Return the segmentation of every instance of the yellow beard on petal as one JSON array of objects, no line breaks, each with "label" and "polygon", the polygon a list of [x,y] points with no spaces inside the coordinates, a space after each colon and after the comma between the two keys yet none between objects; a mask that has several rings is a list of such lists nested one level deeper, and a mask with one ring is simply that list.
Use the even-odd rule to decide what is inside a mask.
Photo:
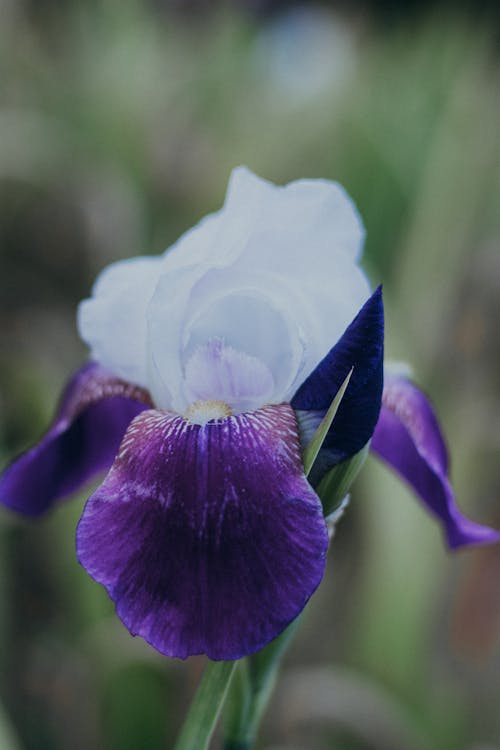
[{"label": "yellow beard on petal", "polygon": [[199,400],[191,404],[188,408],[185,415],[186,420],[193,424],[205,425],[210,421],[224,419],[233,415],[233,411],[229,405],[221,401],[215,400],[207,400],[203,401]]}]

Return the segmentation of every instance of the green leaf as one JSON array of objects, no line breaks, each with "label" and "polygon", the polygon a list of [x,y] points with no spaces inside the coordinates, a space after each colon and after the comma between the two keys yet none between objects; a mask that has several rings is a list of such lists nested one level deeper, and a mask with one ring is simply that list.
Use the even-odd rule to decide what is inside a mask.
[{"label": "green leaf", "polygon": [[358,453],[333,467],[322,479],[317,489],[317,493],[321,500],[323,507],[324,515],[329,516],[341,503],[344,498],[347,494],[354,480],[358,474],[368,454],[369,448],[369,442]]},{"label": "green leaf", "polygon": [[208,661],[203,674],[180,735],[173,750],[206,750],[209,745],[210,739],[214,730],[236,667],[237,662],[217,661]]},{"label": "green leaf", "polygon": [[305,475],[308,476],[330,428],[343,398],[350,380],[354,368],[351,369],[332,402],[326,414],[319,425],[304,452],[303,458],[304,470]]}]

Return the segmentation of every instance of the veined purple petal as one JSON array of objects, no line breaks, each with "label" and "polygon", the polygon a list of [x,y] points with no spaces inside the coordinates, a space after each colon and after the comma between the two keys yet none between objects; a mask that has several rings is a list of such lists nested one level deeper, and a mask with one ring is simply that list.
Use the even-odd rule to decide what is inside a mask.
[{"label": "veined purple petal", "polygon": [[170,412],[148,411],[138,416],[128,429],[115,462],[103,484],[88,501],[76,533],[79,560],[93,578],[105,586],[116,605],[117,613],[132,634],[142,636],[161,653],[182,658],[203,652],[213,659],[233,660],[256,651],[275,637],[299,614],[323,576],[328,540],[321,504],[303,473],[295,416],[289,405],[281,404],[197,426]]},{"label": "veined purple petal", "polygon": [[30,516],[40,515],[56,501],[74,492],[95,474],[108,468],[112,463],[122,438],[129,424],[138,413],[152,405],[147,392],[119,379],[95,363],[89,363],[75,374],[65,389],[51,427],[38,443],[12,463],[0,477],[0,502],[14,510]]},{"label": "veined purple petal", "polygon": [[318,462],[323,472],[335,464],[353,455],[363,448],[372,435],[380,412],[383,382],[384,316],[381,286],[379,287],[365,304],[339,340],[297,391],[290,404],[297,410],[305,444],[310,439],[351,369],[354,368],[348,387],[323,446]]},{"label": "veined purple petal", "polygon": [[447,476],[448,461],[446,447],[436,417],[428,400],[420,390],[404,377],[390,376],[386,381],[383,396],[383,405],[370,448],[402,477],[414,490],[429,511],[435,515],[442,524],[450,548],[500,542],[500,532],[474,522],[464,516],[456,505],[452,489]]}]

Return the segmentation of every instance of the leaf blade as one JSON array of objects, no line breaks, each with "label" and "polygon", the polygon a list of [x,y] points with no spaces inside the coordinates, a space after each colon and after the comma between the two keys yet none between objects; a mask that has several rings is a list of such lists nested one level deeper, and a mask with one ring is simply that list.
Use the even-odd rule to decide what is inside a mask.
[{"label": "leaf blade", "polygon": [[307,477],[312,468],[330,428],[344,396],[354,369],[352,367],[334,398],[329,408],[304,451],[303,458],[304,472]]},{"label": "leaf blade", "polygon": [[208,661],[203,673],[194,698],[179,736],[173,750],[207,750],[212,735],[227,695],[237,662],[219,661]]},{"label": "leaf blade", "polygon": [[323,506],[324,514],[327,517],[338,508],[347,493],[362,467],[369,451],[369,442],[360,451],[350,458],[341,462],[328,471],[319,484],[316,491],[321,500]]}]

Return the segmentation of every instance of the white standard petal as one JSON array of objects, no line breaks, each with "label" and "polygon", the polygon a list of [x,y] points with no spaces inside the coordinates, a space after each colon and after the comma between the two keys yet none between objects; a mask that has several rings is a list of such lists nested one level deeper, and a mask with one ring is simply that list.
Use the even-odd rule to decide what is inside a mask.
[{"label": "white standard petal", "polygon": [[165,254],[156,258],[139,258],[112,265],[96,280],[91,299],[82,302],[79,312],[79,331],[91,349],[92,357],[116,374],[149,389],[158,407],[182,412],[191,398],[203,389],[194,367],[213,340],[222,339],[227,350],[211,373],[206,372],[207,381],[226,391],[221,368],[223,361],[249,385],[243,373],[242,362],[252,371],[258,386],[246,400],[232,391],[230,395],[239,409],[261,398],[273,404],[287,399],[337,340],[371,292],[367,279],[357,264],[365,232],[353,203],[338,184],[322,180],[300,180],[280,188],[240,167],[232,173],[224,206],[181,237]]},{"label": "white standard petal", "polygon": [[[118,376],[147,388],[151,387],[151,367],[147,351],[147,310],[159,280],[165,272],[174,274],[201,263],[204,258],[210,257],[221,216],[220,212],[206,217],[184,235],[162,255],[138,257],[117,262],[107,267],[98,277],[92,289],[92,296],[79,304],[77,320],[80,336],[89,345],[91,357]],[[185,286],[187,293],[198,276],[194,271],[194,278],[184,272]]]},{"label": "white standard petal", "polygon": [[[202,273],[198,281],[192,288],[180,314],[171,274],[167,275],[160,281],[149,309],[149,350],[154,372],[157,376],[152,384],[154,401],[163,408],[170,408],[183,414],[189,403],[193,389],[186,380],[188,364],[193,356],[214,339],[221,339],[227,347],[238,353],[237,363],[254,361],[253,372],[260,362],[259,373],[265,368],[271,374],[272,391],[266,386],[260,394],[255,390],[245,404],[236,407],[236,411],[259,407],[266,403],[281,403],[291,395],[292,387],[304,363],[307,344],[306,329],[308,314],[301,298],[275,275],[256,272],[241,274],[233,266]],[[215,370],[206,376],[212,383],[218,380],[218,362],[206,360],[207,367],[211,365]],[[224,400],[222,394],[212,393],[211,398]],[[243,379],[242,367],[238,366],[237,370]],[[176,289],[184,287],[182,281]]]},{"label": "white standard petal", "polygon": [[[234,265],[241,273],[250,273],[259,268],[270,274],[276,274],[304,299],[314,324],[308,338],[309,361],[303,373],[305,377],[334,344],[371,293],[370,283],[358,263],[362,250],[365,232],[363,225],[354,203],[339,184],[325,180],[300,179],[285,186],[276,186],[255,176],[247,168],[240,167],[232,173],[225,205],[227,212],[243,214],[252,229],[247,234],[245,244]],[[290,306],[295,304],[294,294],[290,296]]]},{"label": "white standard petal", "polygon": [[[233,223],[246,228],[250,227],[252,236],[261,236],[266,233],[270,240],[278,241],[274,253],[268,253],[273,247],[263,246],[259,252],[251,251],[252,261],[264,268],[275,270],[284,263],[290,266],[293,273],[305,265],[304,251],[308,250],[310,259],[328,261],[330,254],[345,254],[354,261],[358,261],[361,255],[365,233],[362,221],[354,203],[342,186],[336,182],[322,179],[302,179],[280,186],[258,177],[245,167],[238,167],[232,171],[224,206],[225,213],[230,216]],[[309,238],[306,247],[302,244],[305,237]],[[298,231],[297,241],[290,242]],[[259,264],[259,260],[265,261],[264,265]]]},{"label": "white standard petal", "polygon": [[77,318],[80,335],[90,348],[91,357],[103,366],[124,379],[147,388],[149,384],[146,350],[146,310],[157,283],[162,261],[161,257],[140,257],[115,263],[104,270],[98,278],[92,292],[92,297],[80,303]]}]

